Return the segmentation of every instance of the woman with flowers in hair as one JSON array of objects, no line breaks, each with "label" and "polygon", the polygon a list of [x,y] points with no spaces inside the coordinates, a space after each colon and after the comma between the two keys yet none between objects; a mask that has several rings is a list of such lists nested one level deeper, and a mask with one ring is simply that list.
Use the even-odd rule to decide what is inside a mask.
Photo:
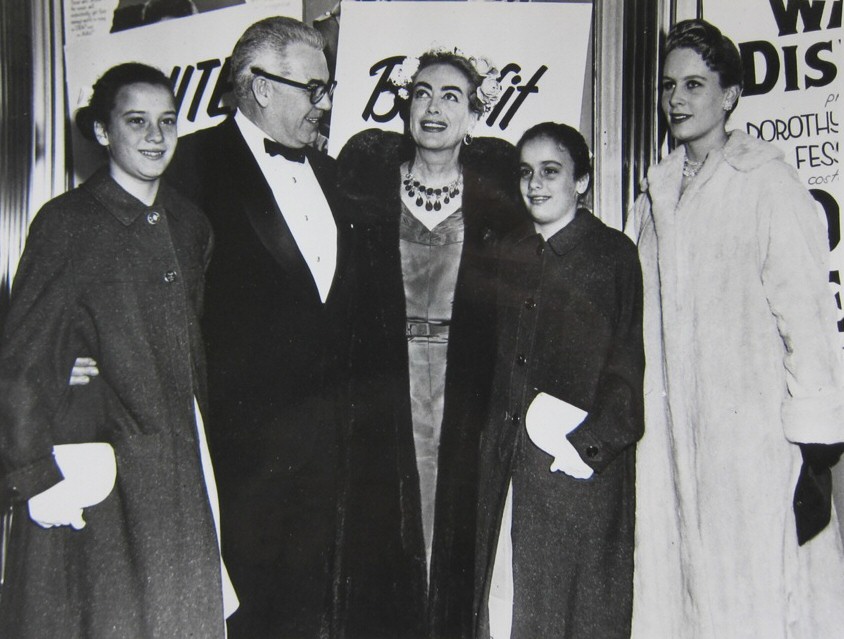
[{"label": "woman with flowers in hair", "polygon": [[471,138],[476,125],[499,97],[498,72],[485,60],[467,56],[456,50],[437,49],[407,60],[391,76],[405,105],[405,135],[375,130],[364,131],[351,139],[339,156],[341,188],[356,213],[355,226],[362,246],[361,285],[353,351],[353,412],[347,440],[346,475],[342,498],[337,617],[347,638],[467,637],[471,634],[478,439],[489,391],[493,352],[492,303],[496,240],[517,222],[514,149],[509,143],[493,138]]},{"label": "woman with flowers in hair", "polygon": [[638,447],[633,637],[804,639],[841,636],[844,631],[844,557],[835,515],[830,506],[830,466],[839,458],[844,438],[844,380],[833,298],[828,286],[828,242],[811,196],[775,146],[725,126],[742,90],[743,73],[739,50],[719,29],[701,19],[678,22],[668,34],[662,67],[661,107],[678,147],[648,172],[647,191],[639,199],[629,227],[638,244],[644,280],[645,434]]}]

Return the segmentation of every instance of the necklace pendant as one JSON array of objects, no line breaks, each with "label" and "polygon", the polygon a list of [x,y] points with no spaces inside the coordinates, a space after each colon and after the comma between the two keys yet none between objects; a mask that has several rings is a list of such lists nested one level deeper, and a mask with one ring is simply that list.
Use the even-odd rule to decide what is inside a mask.
[{"label": "necklace pendant", "polygon": [[408,195],[411,199],[415,197],[415,205],[429,212],[434,211],[438,212],[442,210],[444,204],[448,205],[460,194],[463,183],[463,179],[462,174],[449,184],[439,187],[430,187],[423,184],[408,170],[404,177],[403,184]]}]

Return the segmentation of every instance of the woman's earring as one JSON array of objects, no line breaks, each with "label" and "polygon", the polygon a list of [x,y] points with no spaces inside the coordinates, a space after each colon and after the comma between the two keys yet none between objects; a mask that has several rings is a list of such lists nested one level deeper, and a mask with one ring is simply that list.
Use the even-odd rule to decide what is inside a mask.
[{"label": "woman's earring", "polygon": [[471,144],[473,140],[472,136],[468,133],[466,133],[463,139],[463,143],[467,146],[471,145]]},{"label": "woman's earring", "polygon": [[722,109],[725,111],[729,111],[732,109],[733,105],[729,100],[725,100],[722,105]]}]

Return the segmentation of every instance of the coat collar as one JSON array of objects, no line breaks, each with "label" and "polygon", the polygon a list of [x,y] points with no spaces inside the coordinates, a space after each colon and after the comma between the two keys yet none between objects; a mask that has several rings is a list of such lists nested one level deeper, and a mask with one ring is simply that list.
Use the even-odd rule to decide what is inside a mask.
[{"label": "coat collar", "polygon": [[[782,152],[776,146],[753,137],[739,130],[732,130],[726,143],[720,150],[713,151],[693,183],[688,186],[690,190],[698,188],[712,177],[719,166],[725,164],[740,172],[749,172],[770,161],[782,158]],[[652,200],[668,200],[676,203],[679,199],[679,193],[683,164],[686,157],[686,147],[682,144],[669,154],[663,161],[649,169],[647,183]]]},{"label": "coat collar", "polygon": [[[573,220],[545,242],[557,256],[562,256],[574,249],[580,244],[598,228],[604,224],[589,211],[581,208],[577,212]],[[536,231],[531,221],[520,225],[513,237],[517,243],[528,241],[532,238],[541,237]]]},{"label": "coat collar", "polygon": [[[119,221],[125,226],[130,226],[140,215],[150,212],[153,208],[162,209],[166,208],[166,204],[170,199],[169,187],[162,182],[159,183],[159,189],[155,201],[152,206],[148,206],[123,189],[110,175],[107,165],[96,171],[82,186]],[[168,209],[168,215],[172,214],[172,210]]]}]

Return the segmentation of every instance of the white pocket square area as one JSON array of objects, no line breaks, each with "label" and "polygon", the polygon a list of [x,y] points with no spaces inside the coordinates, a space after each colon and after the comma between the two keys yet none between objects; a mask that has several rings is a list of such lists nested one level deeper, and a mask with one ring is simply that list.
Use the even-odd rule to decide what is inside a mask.
[{"label": "white pocket square area", "polygon": [[53,453],[56,464],[61,471],[64,479],[45,491],[31,498],[28,503],[30,518],[39,525],[46,528],[57,526],[68,525],[78,530],[85,526],[81,509],[101,503],[111,492],[115,484],[117,468],[113,447],[107,443],[85,443],[53,446]]},{"label": "white pocket square area", "polygon": [[530,440],[539,448],[554,458],[549,470],[556,472],[561,472],[578,479],[589,479],[593,473],[592,468],[585,463],[566,436],[577,428],[587,416],[587,412],[544,392],[540,392],[531,403],[526,414],[525,425]]}]

